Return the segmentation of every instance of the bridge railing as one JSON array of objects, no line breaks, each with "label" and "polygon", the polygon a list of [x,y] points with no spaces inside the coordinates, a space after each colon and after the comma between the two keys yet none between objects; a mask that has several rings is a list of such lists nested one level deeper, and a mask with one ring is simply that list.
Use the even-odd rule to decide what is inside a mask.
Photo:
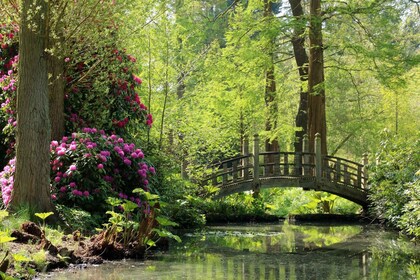
[{"label": "bridge railing", "polygon": [[356,188],[362,189],[366,188],[367,176],[366,172],[365,165],[352,161],[343,158],[330,156],[324,156],[323,159],[322,176],[332,182],[344,184]]},{"label": "bridge railing", "polygon": [[207,169],[212,173],[204,177],[203,183],[219,187],[252,180],[256,183],[262,178],[293,177],[313,177],[317,179],[325,179],[330,182],[344,185],[359,189],[367,189],[367,154],[364,155],[363,164],[355,162],[342,158],[330,156],[322,156],[321,152],[320,137],[317,133],[315,140],[315,153],[308,152],[308,140],[306,136],[304,140],[303,152],[288,152],[276,151],[260,152],[258,134],[254,138],[254,145],[252,155],[248,150],[248,143],[245,143],[244,147],[243,155],[228,159],[212,165]]},{"label": "bridge railing", "polygon": [[244,181],[248,180],[253,178],[253,165],[250,160],[254,156],[252,154],[244,155],[228,159],[211,165],[209,168],[213,172],[206,176],[203,181],[204,184],[208,184],[210,183],[215,186]]},{"label": "bridge railing", "polygon": [[274,151],[270,152],[261,152],[259,155],[259,167],[260,177],[269,177],[288,176],[295,177],[310,176],[314,176],[315,168],[314,160],[315,156],[315,153],[301,152],[296,153],[294,152],[287,152]]}]

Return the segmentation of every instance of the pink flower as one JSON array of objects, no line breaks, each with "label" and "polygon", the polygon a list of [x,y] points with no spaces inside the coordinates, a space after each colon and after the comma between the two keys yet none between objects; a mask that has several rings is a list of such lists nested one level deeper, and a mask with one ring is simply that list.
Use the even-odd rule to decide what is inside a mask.
[{"label": "pink flower", "polygon": [[74,182],[72,182],[68,185],[72,188],[76,187],[76,183]]},{"label": "pink flower", "polygon": [[139,85],[143,82],[142,81],[140,78],[133,74],[133,79],[136,84]]},{"label": "pink flower", "polygon": [[97,165],[98,170],[99,169],[103,169],[104,167],[102,163],[101,163]]},{"label": "pink flower", "polygon": [[123,160],[124,164],[129,165],[131,165],[131,160],[130,160],[127,158],[126,158]]},{"label": "pink flower", "polygon": [[58,176],[54,178],[54,181],[58,183],[59,181],[60,183],[61,177],[58,177]]},{"label": "pink flower", "polygon": [[87,197],[89,196],[89,192],[88,191],[84,191],[83,194],[86,198]]},{"label": "pink flower", "polygon": [[66,57],[64,60],[65,63],[66,61],[66,63],[70,61],[70,58]]},{"label": "pink flower", "polygon": [[66,149],[64,148],[60,148],[62,149],[57,150],[57,154],[58,156],[62,156],[66,154]]},{"label": "pink flower", "polygon": [[72,171],[76,171],[77,170],[77,166],[75,165],[70,165],[70,168],[68,168]]},{"label": "pink flower", "polygon": [[155,174],[156,172],[154,167],[149,167],[149,169],[150,173]]}]

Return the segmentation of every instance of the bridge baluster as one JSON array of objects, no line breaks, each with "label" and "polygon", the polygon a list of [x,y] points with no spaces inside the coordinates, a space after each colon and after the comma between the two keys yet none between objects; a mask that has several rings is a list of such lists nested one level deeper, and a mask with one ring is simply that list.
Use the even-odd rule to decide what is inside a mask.
[{"label": "bridge baluster", "polygon": [[283,174],[285,175],[289,175],[289,168],[288,155],[286,152],[284,155],[284,170]]},{"label": "bridge baluster", "polygon": [[232,166],[232,172],[233,178],[233,182],[237,181],[238,177],[238,161],[234,160],[236,161],[233,161]]},{"label": "bridge baluster", "polygon": [[335,169],[336,169],[335,172],[335,178],[334,178],[336,182],[340,182],[341,178],[341,160],[339,159],[337,159]]},{"label": "bridge baluster", "polygon": [[248,180],[249,178],[249,156],[248,158],[249,152],[249,140],[247,135],[244,136],[243,149],[243,155],[246,156],[246,157],[241,160],[242,164],[242,178],[244,178],[244,180]]},{"label": "bridge baluster", "polygon": [[296,176],[301,176],[302,174],[302,153],[298,152],[294,154],[294,170],[293,175]]},{"label": "bridge baluster", "polygon": [[280,154],[278,153],[277,152],[274,156],[274,165],[273,174],[274,172],[273,176],[280,175]]},{"label": "bridge baluster", "polygon": [[227,184],[228,179],[228,175],[227,173],[228,169],[227,167],[227,163],[223,163],[223,168],[222,183],[223,185]]},{"label": "bridge baluster", "polygon": [[350,184],[350,175],[348,171],[348,166],[346,165],[344,165],[344,171],[343,169],[344,175],[344,183],[346,184]]},{"label": "bridge baluster", "polygon": [[312,172],[309,166],[310,162],[309,149],[309,138],[307,134],[306,133],[303,137],[303,140],[302,145],[303,145],[302,149],[304,154],[303,159],[303,164],[304,166],[303,171],[303,175],[307,176],[311,176],[312,174]]},{"label": "bridge baluster", "polygon": [[255,182],[258,182],[259,180],[259,138],[258,134],[255,134],[254,137],[254,151],[253,149],[254,155],[253,153],[254,159],[253,174],[253,178]]}]

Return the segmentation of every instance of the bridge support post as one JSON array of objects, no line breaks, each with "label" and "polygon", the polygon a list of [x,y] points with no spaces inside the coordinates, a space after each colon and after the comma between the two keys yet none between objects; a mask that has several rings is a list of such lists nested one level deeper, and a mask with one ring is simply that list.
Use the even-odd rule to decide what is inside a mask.
[{"label": "bridge support post", "polygon": [[259,138],[258,134],[255,134],[254,137],[253,158],[254,157],[253,175],[254,183],[259,183],[259,152],[260,154],[259,147]]},{"label": "bridge support post", "polygon": [[362,171],[363,175],[362,180],[362,188],[364,189],[368,189],[368,172],[367,168],[368,164],[368,155],[369,154],[365,153],[363,155],[363,166]]},{"label": "bridge support post", "polygon": [[322,176],[322,161],[321,142],[321,137],[320,133],[316,133],[315,136],[315,174],[316,178],[321,178]]}]

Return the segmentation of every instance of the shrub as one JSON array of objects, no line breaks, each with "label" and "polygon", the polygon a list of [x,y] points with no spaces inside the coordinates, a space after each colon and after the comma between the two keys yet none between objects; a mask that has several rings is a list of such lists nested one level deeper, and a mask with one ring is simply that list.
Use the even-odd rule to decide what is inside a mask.
[{"label": "shrub", "polygon": [[372,171],[370,199],[372,206],[372,213],[377,217],[384,220],[393,226],[398,227],[407,233],[420,237],[418,228],[420,225],[420,206],[419,197],[420,189],[419,180],[420,152],[420,140],[416,140],[392,138],[388,137],[383,142],[380,150],[377,155],[378,160],[378,164],[372,167]]},{"label": "shrub", "polygon": [[[51,154],[51,191],[52,199],[58,203],[70,207],[74,206],[92,213],[103,213],[107,207],[106,200],[109,196],[113,196],[131,200],[139,205],[143,203],[138,196],[132,195],[132,190],[140,187],[146,190],[150,188],[149,180],[150,175],[155,173],[154,167],[150,166],[145,162],[142,150],[135,147],[134,143],[126,143],[124,139],[114,134],[108,135],[94,128],[84,128],[82,133],[74,133],[69,137],[64,137],[60,142],[52,141],[50,146]],[[10,202],[10,196],[13,186],[14,160],[13,158],[0,174],[0,180],[2,191],[3,200],[6,205]]]}]

